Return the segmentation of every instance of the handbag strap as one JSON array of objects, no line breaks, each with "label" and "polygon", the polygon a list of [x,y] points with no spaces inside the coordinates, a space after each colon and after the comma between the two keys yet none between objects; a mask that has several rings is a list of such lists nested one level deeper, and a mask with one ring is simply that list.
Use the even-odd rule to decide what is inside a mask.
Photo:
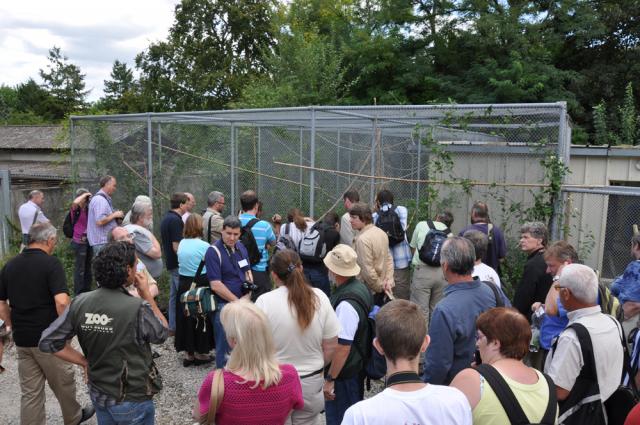
[{"label": "handbag strap", "polygon": [[213,212],[209,217],[208,222],[207,240],[208,243],[211,244],[211,225],[213,216]]},{"label": "handbag strap", "polygon": [[210,403],[207,415],[207,424],[215,424],[215,417],[222,401],[224,393],[224,381],[223,376],[224,374],[222,369],[217,369],[214,373],[212,380],[210,399]]},{"label": "handbag strap", "polygon": [[197,271],[194,277],[194,282],[200,276],[205,265],[205,259],[203,258],[200,263],[198,267]]}]

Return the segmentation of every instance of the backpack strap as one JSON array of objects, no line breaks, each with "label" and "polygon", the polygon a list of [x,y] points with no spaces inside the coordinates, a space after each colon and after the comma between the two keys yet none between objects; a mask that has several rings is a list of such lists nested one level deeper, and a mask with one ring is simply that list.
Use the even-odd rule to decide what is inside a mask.
[{"label": "backpack strap", "polygon": [[481,281],[482,283],[486,285],[493,291],[496,303],[496,307],[504,307],[505,304],[503,299],[498,288],[493,282],[485,281]]},{"label": "backpack strap", "polygon": [[483,376],[492,388],[509,419],[509,423],[513,425],[520,425],[529,424],[530,422],[509,386],[501,375],[493,366],[483,363],[476,367],[477,372]]},{"label": "backpack strap", "polygon": [[251,229],[256,223],[260,221],[259,219],[255,217],[248,221],[247,223],[244,227],[245,230],[251,230]]},{"label": "backpack strap", "polygon": [[565,329],[573,329],[577,336],[579,341],[583,358],[583,366],[580,375],[597,383],[597,373],[595,367],[595,360],[591,338],[589,333],[585,326],[579,323],[572,323]]}]

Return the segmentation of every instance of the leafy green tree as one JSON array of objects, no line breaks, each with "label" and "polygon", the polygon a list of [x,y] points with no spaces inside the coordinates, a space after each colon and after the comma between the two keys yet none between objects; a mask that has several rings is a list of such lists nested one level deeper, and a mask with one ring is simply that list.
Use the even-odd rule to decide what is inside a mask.
[{"label": "leafy green tree", "polygon": [[257,0],[243,0],[232,2],[217,0],[185,0],[176,6],[174,23],[166,41],[151,44],[148,49],[136,56],[136,65],[142,73],[140,80],[143,95],[152,110],[220,109],[236,98],[242,89],[252,77],[264,71],[263,56],[273,45],[272,17],[275,11],[272,2]]},{"label": "leafy green tree", "polygon": [[141,100],[139,92],[139,86],[137,82],[134,78],[132,69],[128,68],[127,64],[116,60],[113,65],[109,80],[104,80],[104,90],[105,96],[99,100],[99,105],[102,109],[114,111],[118,113],[131,113],[141,111]]},{"label": "leafy green tree", "polygon": [[86,106],[85,99],[89,91],[85,91],[85,74],[82,74],[79,67],[73,64],[68,62],[68,57],[64,56],[59,47],[54,47],[49,52],[48,57],[49,63],[46,70],[40,70],[39,73],[44,82],[43,86],[55,100],[59,107],[59,111],[56,111],[55,118],[59,119],[63,118],[65,114],[81,110]]},{"label": "leafy green tree", "polygon": [[631,82],[629,82],[626,87],[623,104],[618,107],[620,119],[620,139],[622,144],[627,145],[635,145],[637,142],[636,135],[637,137],[637,114],[635,105],[635,101],[633,93],[633,86]]}]

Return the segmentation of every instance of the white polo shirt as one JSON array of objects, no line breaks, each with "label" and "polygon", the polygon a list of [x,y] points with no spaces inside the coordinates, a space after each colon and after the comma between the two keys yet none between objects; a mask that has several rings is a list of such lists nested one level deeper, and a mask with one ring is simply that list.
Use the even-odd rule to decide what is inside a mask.
[{"label": "white polo shirt", "polygon": [[[579,323],[586,327],[591,337],[601,398],[605,402],[620,385],[623,365],[623,351],[619,327],[611,317],[602,313],[599,305],[568,312],[569,324]],[[556,385],[570,391],[573,387],[584,363],[578,337],[573,329],[566,329],[560,334],[555,352],[551,350],[547,357],[544,370],[553,380]]]},{"label": "white polo shirt", "polygon": [[30,200],[20,206],[18,212],[21,228],[23,234],[28,234],[31,226],[36,223],[49,221],[44,214],[38,205]]}]

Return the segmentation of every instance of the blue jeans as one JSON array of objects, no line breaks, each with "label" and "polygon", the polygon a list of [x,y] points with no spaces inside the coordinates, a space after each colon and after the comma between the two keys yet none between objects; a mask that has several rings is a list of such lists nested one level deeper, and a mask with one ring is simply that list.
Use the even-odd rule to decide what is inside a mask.
[{"label": "blue jeans", "polygon": [[364,389],[364,379],[359,375],[352,378],[335,380],[334,393],[335,391],[335,400],[325,400],[326,425],[341,425],[345,412],[351,406],[363,399]]},{"label": "blue jeans", "polygon": [[330,283],[328,277],[328,273],[327,269],[321,266],[310,266],[308,265],[303,268],[303,272],[306,278],[310,283],[312,287],[321,289],[329,298],[330,296]]},{"label": "blue jeans", "polygon": [[98,425],[153,425],[155,422],[155,410],[153,400],[148,400],[141,402],[123,402],[107,407],[100,407],[98,404],[94,403]]},{"label": "blue jeans", "polygon": [[218,302],[214,313],[213,314],[213,322],[214,330],[215,346],[216,368],[219,369],[223,368],[226,364],[227,360],[227,356],[231,350],[228,342],[220,319],[221,311],[227,303],[225,302]]},{"label": "blue jeans", "polygon": [[167,271],[170,273],[170,283],[169,305],[168,309],[169,323],[169,328],[171,331],[175,331],[176,321],[176,312],[178,300],[179,280],[179,269],[175,268]]},{"label": "blue jeans", "polygon": [[78,295],[83,292],[87,292],[91,290],[92,274],[91,270],[92,250],[88,243],[78,243],[71,240],[71,246],[75,254],[74,277],[74,295]]}]

